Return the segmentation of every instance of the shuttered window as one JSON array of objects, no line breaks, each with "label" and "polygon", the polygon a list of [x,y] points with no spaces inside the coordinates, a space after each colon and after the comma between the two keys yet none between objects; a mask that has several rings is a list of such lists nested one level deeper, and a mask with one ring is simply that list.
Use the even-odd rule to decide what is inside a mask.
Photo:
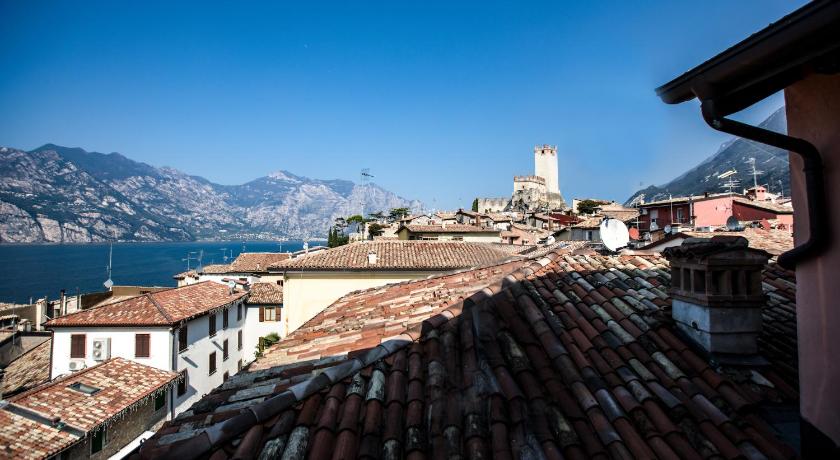
[{"label": "shuttered window", "polygon": [[209,336],[215,336],[216,332],[216,315],[217,314],[213,313],[209,315]]},{"label": "shuttered window", "polygon": [[215,373],[217,369],[216,368],[217,365],[216,352],[213,352],[209,354],[209,370],[208,375],[211,375]]},{"label": "shuttered window", "polygon": [[150,357],[150,334],[135,334],[135,357],[140,358],[146,358]]},{"label": "shuttered window", "polygon": [[229,313],[230,313],[229,309],[226,309],[222,311],[223,325],[223,329],[227,329],[229,324]]},{"label": "shuttered window", "polygon": [[241,330],[239,331],[238,332],[238,350],[242,350],[243,346],[243,331]]},{"label": "shuttered window", "polygon": [[229,354],[229,343],[227,338],[223,342],[223,361],[227,361]]},{"label": "shuttered window", "polygon": [[277,312],[280,308],[270,307],[265,306],[260,308],[260,322],[271,322],[278,321]]},{"label": "shuttered window", "polygon": [[259,307],[259,322],[264,322],[265,320],[264,307]]},{"label": "shuttered window", "polygon": [[188,343],[188,332],[187,325],[183,324],[179,329],[178,336],[179,352],[187,349]]},{"label": "shuttered window", "polygon": [[188,371],[185,369],[180,372],[182,376],[178,382],[177,389],[177,396],[183,396],[187,392],[188,384]]},{"label": "shuttered window", "polygon": [[85,358],[86,354],[86,334],[72,334],[71,337],[71,343],[70,358]]},{"label": "shuttered window", "polygon": [[237,321],[241,321],[242,319],[242,306],[243,305],[239,304],[237,306]]}]

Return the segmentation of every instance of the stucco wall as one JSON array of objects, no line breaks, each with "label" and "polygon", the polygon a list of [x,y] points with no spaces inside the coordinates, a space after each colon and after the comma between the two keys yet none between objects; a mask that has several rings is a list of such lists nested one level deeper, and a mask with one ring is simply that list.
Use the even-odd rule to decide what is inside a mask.
[{"label": "stucco wall", "polygon": [[[171,370],[170,339],[171,335],[167,327],[160,328],[93,328],[63,327],[54,329],[52,360],[51,379],[69,372],[71,334],[86,334],[86,351],[85,362],[87,367],[99,364],[92,358],[93,340],[101,338],[111,338],[111,357],[120,357],[165,370]],[[150,358],[135,358],[135,335],[139,333],[150,333]]]},{"label": "stucco wall", "polygon": [[[817,147],[823,159],[827,209],[821,211],[828,217],[832,240],[830,247],[819,257],[802,263],[796,268],[797,286],[797,317],[801,415],[805,419],[832,439],[835,444],[840,444],[840,419],[837,415],[840,410],[840,359],[840,309],[837,304],[840,297],[840,285],[837,281],[840,262],[840,158],[840,75],[828,76],[812,76],[785,89],[786,108],[789,134],[809,141]],[[798,155],[790,154],[792,200],[796,211],[795,217],[794,238],[797,245],[808,239],[808,220],[802,161]]]},{"label": "stucco wall", "polygon": [[284,286],[283,331],[284,335],[292,332],[325,308],[349,292],[404,281],[423,278],[439,272],[407,272],[389,271],[387,272],[318,272],[288,273]]},{"label": "stucco wall", "polygon": [[272,332],[276,333],[281,337],[285,336],[283,329],[285,312],[285,308],[281,308],[279,321],[269,321],[259,322],[259,310],[263,305],[248,304],[246,309],[245,330],[247,332],[243,334],[243,361],[247,363],[254,360],[259,338],[267,335]]}]

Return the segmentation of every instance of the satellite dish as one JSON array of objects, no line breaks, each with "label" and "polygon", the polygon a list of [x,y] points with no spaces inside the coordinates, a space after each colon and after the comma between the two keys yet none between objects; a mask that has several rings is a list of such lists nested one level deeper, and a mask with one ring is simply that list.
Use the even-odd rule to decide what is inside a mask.
[{"label": "satellite dish", "polygon": [[664,229],[664,232],[667,233],[671,233],[672,229],[671,225],[666,225]]},{"label": "satellite dish", "polygon": [[110,290],[113,286],[114,285],[113,281],[109,278],[103,284],[105,288]]},{"label": "satellite dish", "polygon": [[599,228],[600,230],[600,236],[603,243],[609,250],[614,251],[627,245],[629,241],[629,231],[625,224],[619,220],[606,218],[602,221]]},{"label": "satellite dish", "polygon": [[726,224],[727,230],[732,231],[738,231],[742,229],[739,221],[737,217],[733,216],[731,216],[727,219]]},{"label": "satellite dish", "polygon": [[556,241],[554,236],[552,235],[550,235],[546,240],[545,244],[547,245],[551,245],[555,243]]},{"label": "satellite dish", "polygon": [[650,231],[655,231],[659,229],[659,228],[656,222],[651,222],[650,227]]}]

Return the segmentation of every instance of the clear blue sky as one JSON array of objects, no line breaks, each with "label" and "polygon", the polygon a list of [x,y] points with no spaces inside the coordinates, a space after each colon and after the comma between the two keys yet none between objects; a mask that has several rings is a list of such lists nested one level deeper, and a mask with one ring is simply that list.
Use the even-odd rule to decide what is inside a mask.
[{"label": "clear blue sky", "polygon": [[[169,166],[225,184],[242,183],[279,169],[316,178],[342,178],[358,181],[360,168],[370,167],[377,183],[406,197],[417,198],[438,209],[469,205],[474,196],[509,196],[513,174],[531,173],[533,144],[550,143],[559,145],[561,190],[567,198],[596,196],[624,201],[638,186],[663,183],[710,155],[725,138],[703,124],[696,104],[664,105],[652,90],[799,6],[805,1],[756,0],[689,2],[336,2],[196,2],[49,2],[0,0],[0,145],[30,149],[48,142],[105,152],[115,151],[156,166]],[[755,123],[783,104],[780,94],[741,116]]]}]

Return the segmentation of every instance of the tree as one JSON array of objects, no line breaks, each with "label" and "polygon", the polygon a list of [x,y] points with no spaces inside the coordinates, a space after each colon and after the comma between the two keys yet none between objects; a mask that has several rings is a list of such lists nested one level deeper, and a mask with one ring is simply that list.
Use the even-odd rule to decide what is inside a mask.
[{"label": "tree", "polygon": [[583,214],[593,214],[599,207],[600,209],[601,204],[593,200],[587,199],[579,202],[577,207],[578,213]]},{"label": "tree", "polygon": [[384,212],[380,211],[376,211],[378,212],[370,213],[369,216],[370,218],[377,221],[384,219]]},{"label": "tree", "polygon": [[389,220],[393,222],[398,220],[408,215],[409,209],[405,207],[398,208],[394,208],[390,210],[389,215]]},{"label": "tree", "polygon": [[472,211],[474,212],[478,212],[478,200],[476,197],[473,201],[472,206]]},{"label": "tree", "polygon": [[372,239],[372,237],[373,237],[382,235],[384,231],[385,226],[381,225],[377,223],[371,223],[368,227],[368,233]]},{"label": "tree", "polygon": [[344,220],[348,223],[346,224],[359,223],[364,223],[365,221],[364,217],[361,215],[357,214],[348,217]]}]

